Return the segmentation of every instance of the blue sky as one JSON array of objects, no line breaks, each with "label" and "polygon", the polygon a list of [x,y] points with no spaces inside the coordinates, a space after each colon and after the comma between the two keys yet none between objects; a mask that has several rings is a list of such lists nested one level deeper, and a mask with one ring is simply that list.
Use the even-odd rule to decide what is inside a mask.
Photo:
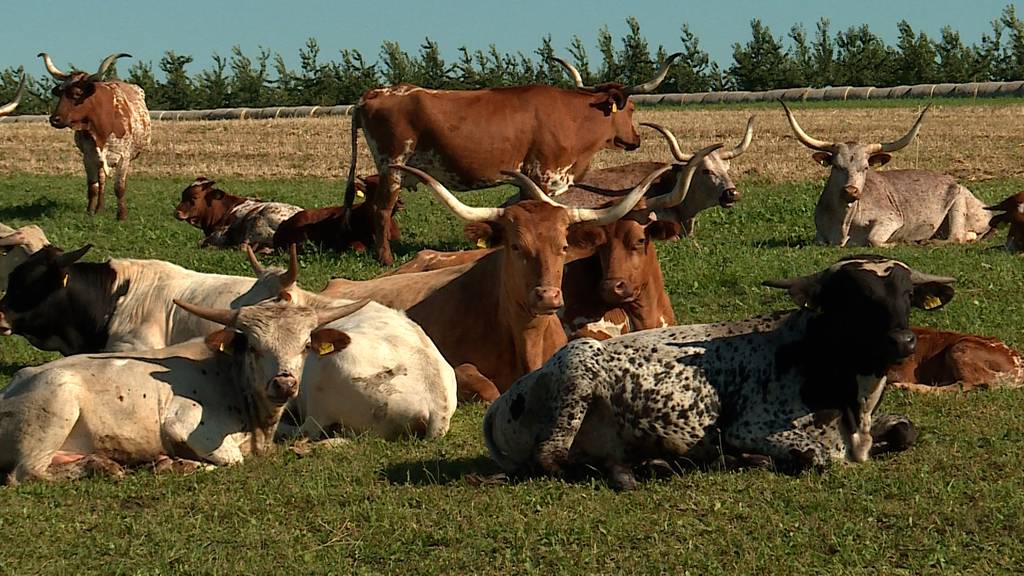
[{"label": "blue sky", "polygon": [[843,2],[799,0],[624,1],[593,0],[574,2],[551,0],[454,0],[316,1],[252,0],[245,2],[178,0],[174,2],[38,0],[6,3],[0,37],[0,68],[22,64],[35,76],[44,72],[36,53],[48,50],[60,67],[70,62],[89,70],[110,52],[126,51],[155,65],[166,49],[195,56],[188,70],[193,74],[209,65],[212,52],[228,55],[236,43],[252,57],[261,45],[283,55],[292,68],[298,65],[298,52],[310,35],[319,39],[322,59],[336,59],[340,48],[358,48],[371,62],[376,60],[382,40],[397,40],[407,52],[414,53],[426,35],[438,42],[447,59],[454,59],[458,46],[485,49],[492,42],[503,52],[522,51],[531,55],[544,34],[551,34],[557,51],[564,51],[574,33],[586,42],[592,61],[599,61],[596,49],[596,30],[606,23],[616,39],[622,35],[628,15],[637,17],[653,51],[661,43],[671,52],[679,46],[679,27],[686,21],[710,56],[726,68],[731,62],[731,44],[749,40],[749,20],[759,17],[778,36],[784,35],[795,22],[803,22],[810,35],[821,16],[831,19],[833,31],[864,22],[891,44],[895,42],[897,21],[905,18],[916,29],[937,38],[942,25],[949,24],[959,30],[966,44],[977,42],[1006,4],[1014,4],[1021,16],[1021,3],[1004,0],[847,0]]}]

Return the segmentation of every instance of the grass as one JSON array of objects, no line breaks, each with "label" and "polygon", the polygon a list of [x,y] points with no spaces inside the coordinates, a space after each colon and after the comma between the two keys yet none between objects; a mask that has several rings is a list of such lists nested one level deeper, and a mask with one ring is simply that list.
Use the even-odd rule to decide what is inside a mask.
[{"label": "grass", "polygon": [[[1024,396],[1013,390],[935,397],[888,393],[883,410],[909,414],[923,431],[919,445],[906,453],[856,466],[840,466],[795,478],[766,472],[730,473],[697,471],[666,480],[647,480],[635,493],[617,494],[598,481],[574,484],[544,478],[510,485],[479,485],[477,478],[495,472],[480,439],[481,406],[460,406],[449,434],[441,440],[388,443],[366,436],[340,448],[299,455],[286,449],[237,467],[183,477],[138,471],[118,483],[105,479],[0,489],[0,531],[10,543],[0,555],[0,573],[410,573],[688,573],[855,573],[1011,573],[1023,566],[1024,493],[1021,489]],[[787,181],[750,172],[737,180],[745,196],[735,210],[713,210],[700,217],[697,239],[658,245],[668,288],[682,323],[734,319],[789,306],[782,293],[758,286],[762,279],[814,272],[851,251],[813,245],[812,213],[821,171]],[[89,261],[115,257],[165,258],[202,271],[248,274],[246,260],[237,252],[196,249],[200,233],[170,216],[185,179],[144,173],[145,156],[129,186],[130,220],[117,224],[111,208],[96,218],[86,217],[83,180],[75,167],[53,175],[0,174],[0,223],[41,223],[54,243],[69,248],[93,242]],[[1020,259],[998,249],[1002,239],[966,246],[921,245],[883,251],[927,272],[957,276],[957,297],[940,312],[914,312],[914,324],[994,335],[1022,348],[1020,287],[1024,277]],[[407,210],[399,216],[405,236],[395,252],[404,260],[420,248],[461,248],[460,224],[421,191],[405,195]],[[232,192],[319,206],[338,202],[342,188],[339,180],[209,173]],[[330,276],[371,277],[381,270],[367,255],[304,254],[300,283],[319,290]],[[20,368],[52,359],[15,337],[0,338],[0,387]],[[984,201],[995,201],[1020,188],[1021,179],[1003,175],[971,184]],[[505,190],[465,194],[467,203],[495,203]],[[941,114],[928,127],[945,133],[955,116]],[[753,148],[748,166],[766,161],[767,152]],[[166,158],[157,157],[148,169],[164,171]],[[263,152],[268,165],[278,160]]]}]

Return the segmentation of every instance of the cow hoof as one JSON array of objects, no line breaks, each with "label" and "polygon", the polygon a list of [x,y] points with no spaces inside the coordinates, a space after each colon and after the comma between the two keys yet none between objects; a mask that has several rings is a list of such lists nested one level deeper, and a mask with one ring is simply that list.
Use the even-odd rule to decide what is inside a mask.
[{"label": "cow hoof", "polygon": [[625,465],[619,464],[610,465],[608,476],[608,482],[610,487],[617,491],[630,491],[636,489],[637,482],[631,468]]},{"label": "cow hoof", "polygon": [[127,216],[127,211],[118,210],[117,215],[117,220],[121,221],[126,220]]}]

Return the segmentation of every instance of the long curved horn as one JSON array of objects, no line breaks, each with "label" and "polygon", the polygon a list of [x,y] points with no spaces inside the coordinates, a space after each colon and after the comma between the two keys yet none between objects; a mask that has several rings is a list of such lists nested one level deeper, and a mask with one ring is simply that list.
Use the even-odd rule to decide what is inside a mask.
[{"label": "long curved horn", "polygon": [[349,315],[361,309],[371,301],[370,299],[362,299],[352,303],[324,310],[317,310],[317,326],[319,327]]},{"label": "long curved horn", "polygon": [[26,77],[23,71],[22,71],[20,83],[13,100],[9,103],[0,107],[0,117],[12,113],[20,102],[23,95],[26,82]]},{"label": "long curved horn", "polygon": [[535,182],[523,173],[518,171],[502,170],[501,173],[514,179],[519,188],[522,196],[533,200],[537,200],[551,205],[560,206],[560,204],[551,199]]},{"label": "long curved horn", "polygon": [[403,165],[391,164],[389,168],[409,173],[420,179],[432,189],[436,197],[452,211],[457,217],[470,222],[480,222],[496,220],[503,215],[505,209],[488,207],[473,207],[464,204],[460,201],[438,181],[425,172],[413,167]]},{"label": "long curved horn", "polygon": [[638,125],[648,127],[660,132],[667,141],[670,151],[677,161],[682,162],[688,162],[692,157],[692,155],[683,153],[673,133],[663,126],[659,124],[651,122],[642,122]]},{"label": "long curved horn", "polygon": [[669,56],[663,64],[661,68],[654,78],[644,83],[632,87],[626,88],[624,92],[627,96],[633,94],[640,94],[649,93],[655,90],[665,79],[674,61],[683,55],[680,51]]},{"label": "long curved horn", "polygon": [[910,279],[914,284],[918,284],[932,282],[943,284],[950,284],[956,281],[956,278],[952,277],[939,276],[917,271],[910,267]]},{"label": "long curved horn", "polygon": [[289,247],[289,256],[290,254],[289,266],[285,273],[280,278],[281,289],[284,290],[292,287],[296,283],[299,270],[299,266],[297,252],[297,245],[293,242]]},{"label": "long curved horn", "polygon": [[751,143],[753,134],[753,128],[755,116],[751,116],[748,120],[744,134],[739,144],[735,148],[720,153],[719,157],[724,160],[730,160],[743,154],[747,149]]},{"label": "long curved horn", "polygon": [[580,72],[571,64],[560,57],[552,56],[548,59],[561,65],[572,78],[577,89],[586,89],[591,87],[584,85]]},{"label": "long curved horn", "polygon": [[924,119],[930,109],[931,105],[930,103],[921,113],[912,128],[900,139],[892,142],[872,145],[869,149],[869,153],[882,152],[887,153],[897,151],[909,145],[916,136],[919,131]]},{"label": "long curved horn", "polygon": [[42,57],[46,68],[53,78],[59,80],[65,80],[70,77],[70,74],[63,72],[54,65],[49,55],[45,52],[39,52],[36,57]]},{"label": "long curved horn", "polygon": [[671,192],[653,198],[649,198],[646,202],[646,207],[652,209],[661,209],[676,206],[682,203],[686,196],[693,176],[697,168],[708,154],[723,147],[723,143],[719,143],[700,150],[694,154],[684,169],[677,178],[676,183]]},{"label": "long curved horn", "polygon": [[243,248],[248,258],[251,268],[256,276],[261,276],[265,271],[265,269],[259,261],[251,247],[248,243],[243,244]]},{"label": "long curved horn", "polygon": [[804,132],[797,122],[794,116],[783,100],[779,99],[780,104],[783,106],[791,127],[796,136],[804,145],[812,149],[827,152],[832,152],[835,147],[834,143],[822,140],[815,139]]},{"label": "long curved horn", "polygon": [[631,211],[644,195],[654,181],[667,171],[671,169],[673,165],[666,165],[653,171],[625,197],[615,205],[599,209],[577,208],[565,208],[569,214],[569,224],[587,222],[596,225],[603,225],[617,221]]},{"label": "long curved horn", "polygon": [[227,327],[234,327],[239,313],[239,310],[209,308],[174,299],[173,300],[174,304],[194,315],[199,317]]},{"label": "long curved horn", "polygon": [[98,70],[93,74],[88,77],[88,80],[93,81],[102,81],[104,75],[112,64],[118,59],[124,57],[131,57],[131,55],[126,53],[116,53],[108,56],[102,61]]}]

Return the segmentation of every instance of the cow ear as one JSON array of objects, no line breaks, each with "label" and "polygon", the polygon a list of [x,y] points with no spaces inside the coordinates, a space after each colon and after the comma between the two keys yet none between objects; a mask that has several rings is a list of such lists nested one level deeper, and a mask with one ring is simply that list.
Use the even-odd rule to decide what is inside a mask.
[{"label": "cow ear", "polygon": [[72,252],[61,254],[55,258],[54,262],[61,267],[66,267],[76,262],[80,259],[91,249],[92,245],[91,244],[87,244],[82,247]]},{"label": "cow ear", "polygon": [[813,154],[812,153],[812,157],[816,162],[825,167],[830,167],[832,160],[832,154],[825,152],[820,151]]},{"label": "cow ear", "polygon": [[769,287],[786,289],[790,297],[797,306],[813,310],[818,309],[819,305],[818,301],[821,290],[821,283],[818,275],[808,276],[784,280],[763,281],[762,285]]},{"label": "cow ear", "polygon": [[466,224],[464,228],[465,237],[472,242],[479,248],[485,248],[501,244],[504,240],[501,225],[496,222],[472,222]]},{"label": "cow ear", "polygon": [[873,154],[869,157],[868,162],[870,166],[875,167],[879,167],[884,165],[888,163],[892,159],[892,155],[884,152]]},{"label": "cow ear", "polygon": [[1002,213],[996,215],[991,218],[988,224],[990,228],[996,228],[1001,225],[1006,224],[1010,222],[1010,214],[1006,213]]},{"label": "cow ear", "polygon": [[222,352],[228,354],[232,353],[239,333],[233,330],[223,329],[212,333],[205,337],[205,345],[211,350],[215,352]]},{"label": "cow ear", "polygon": [[208,194],[208,198],[214,200],[218,200],[222,199],[225,195],[225,191],[218,189],[212,189]]},{"label": "cow ear", "polygon": [[566,260],[567,262],[588,257],[594,254],[598,247],[607,242],[607,236],[603,227],[590,225],[576,225],[569,227],[567,238],[569,249]]},{"label": "cow ear", "polygon": [[352,342],[350,337],[346,332],[331,328],[322,328],[311,333],[311,348],[320,356],[325,356],[337,352],[346,348]]},{"label": "cow ear", "polygon": [[669,220],[657,220],[652,222],[647,226],[646,231],[651,238],[658,241],[677,239],[681,232],[682,227],[679,223]]},{"label": "cow ear", "polygon": [[955,292],[953,287],[948,284],[933,282],[924,282],[919,284],[915,284],[911,300],[912,305],[918,308],[930,311],[939,309],[947,303],[953,298]]}]

